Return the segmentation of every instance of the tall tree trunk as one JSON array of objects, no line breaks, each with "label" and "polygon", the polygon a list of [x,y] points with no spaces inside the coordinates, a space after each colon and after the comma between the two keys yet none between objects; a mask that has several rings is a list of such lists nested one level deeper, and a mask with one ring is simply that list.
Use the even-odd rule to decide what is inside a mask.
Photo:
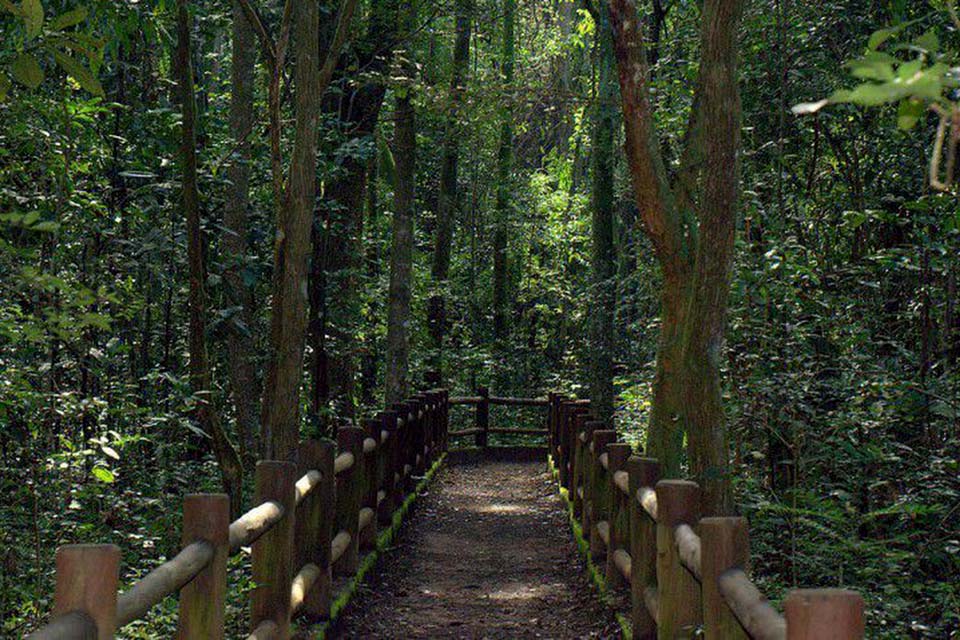
[{"label": "tall tree trunk", "polygon": [[[385,395],[387,406],[401,400],[409,390],[409,336],[413,246],[413,220],[415,205],[416,147],[415,113],[413,99],[416,69],[413,58],[413,44],[408,41],[408,48],[402,64],[404,78],[396,89],[395,134],[393,155],[396,161],[396,177],[390,270],[390,280],[388,306],[386,365],[385,376]],[[405,10],[403,32],[408,38],[412,35],[417,15],[416,2],[410,2]]]},{"label": "tall tree trunk", "polygon": [[182,111],[181,163],[182,201],[187,228],[189,273],[189,326],[190,376],[193,393],[197,397],[196,418],[200,428],[211,437],[214,453],[220,469],[223,487],[230,497],[232,513],[239,513],[242,502],[242,479],[243,469],[238,455],[223,429],[212,396],[212,378],[207,354],[206,335],[206,270],[204,262],[204,243],[201,226],[196,147],[196,109],[191,60],[190,19],[187,0],[178,0],[177,26],[178,30],[177,63]]},{"label": "tall tree trunk", "polygon": [[241,456],[248,464],[258,456],[257,440],[258,424],[257,405],[259,386],[254,358],[256,343],[254,336],[255,318],[253,289],[245,281],[242,274],[250,248],[248,241],[249,232],[247,216],[251,153],[251,139],[254,120],[254,69],[256,58],[254,29],[236,2],[233,9],[233,29],[230,118],[230,126],[234,136],[235,149],[227,169],[228,183],[225,201],[223,242],[224,258],[227,263],[224,279],[228,305],[240,308],[236,317],[243,328],[232,332],[227,342],[228,371],[230,388],[234,406]]},{"label": "tall tree trunk", "polygon": [[316,194],[316,143],[321,91],[318,42],[319,34],[319,9],[317,1],[298,2],[294,22],[294,38],[296,47],[295,92],[296,123],[294,145],[283,203],[279,213],[274,251],[274,270],[270,345],[261,411],[262,441],[267,459],[289,459],[298,444],[300,421],[299,410],[305,336],[307,324],[307,273],[310,248],[310,233]]},{"label": "tall tree trunk", "polygon": [[596,14],[600,22],[596,30],[598,78],[593,137],[592,242],[593,295],[590,307],[591,318],[590,365],[591,369],[590,382],[591,409],[597,418],[608,422],[612,420],[614,408],[613,368],[614,342],[613,323],[616,300],[616,255],[614,243],[614,141],[617,109],[616,102],[615,65],[608,16],[605,12]]},{"label": "tall tree trunk", "polygon": [[507,302],[507,238],[511,204],[511,188],[510,181],[512,169],[513,149],[512,111],[509,104],[512,100],[515,50],[515,24],[516,0],[504,0],[503,9],[503,35],[501,55],[501,78],[504,91],[503,102],[501,106],[501,126],[497,164],[496,218],[494,223],[493,246],[493,296],[494,334],[498,343],[505,341],[508,335]]},{"label": "tall tree trunk", "polygon": [[710,124],[709,135],[703,136],[704,152],[703,186],[699,216],[699,239],[684,331],[683,376],[691,471],[701,481],[707,515],[730,513],[733,508],[728,469],[728,452],[721,390],[720,359],[726,324],[726,316],[733,262],[738,190],[738,156],[740,136],[740,100],[737,73],[737,37],[743,0],[706,0],[703,13],[701,62],[703,95],[701,121]]},{"label": "tall tree trunk", "polygon": [[611,0],[610,11],[625,122],[627,158],[645,232],[651,242],[665,277],[661,301],[661,323],[648,445],[651,454],[659,458],[668,476],[679,472],[685,432],[692,471],[703,486],[703,512],[711,514],[730,512],[732,505],[727,468],[727,449],[721,399],[720,358],[732,266],[738,182],[736,164],[739,141],[739,96],[736,83],[737,33],[743,0],[705,0],[703,13],[700,72],[679,167],[673,185],[667,179],[648,94],[649,68],[635,5],[631,0]]},{"label": "tall tree trunk", "polygon": [[[356,413],[357,327],[360,320],[360,285],[357,275],[361,267],[364,187],[367,179],[365,162],[348,157],[341,168],[342,173],[328,184],[320,208],[326,219],[323,224],[324,232],[315,238],[311,279],[311,326],[310,343],[315,359],[313,363],[313,403],[322,421],[328,423],[326,406],[332,402],[334,413],[352,420]],[[323,112],[336,117],[338,127],[347,140],[356,142],[373,136],[385,94],[385,86],[378,74],[385,74],[397,40],[398,20],[396,0],[375,0],[371,3],[367,32],[354,46],[358,66],[375,78],[358,85],[345,68],[340,68],[339,93],[331,92],[323,104]]]},{"label": "tall tree trunk", "polygon": [[473,6],[473,0],[456,0],[456,26],[448,110],[444,135],[437,215],[437,224],[432,269],[435,291],[429,303],[428,322],[433,343],[434,354],[431,368],[442,374],[442,360],[443,342],[446,330],[446,315],[445,288],[449,273],[454,218],[458,207],[458,169],[460,130],[458,119],[468,70]]}]

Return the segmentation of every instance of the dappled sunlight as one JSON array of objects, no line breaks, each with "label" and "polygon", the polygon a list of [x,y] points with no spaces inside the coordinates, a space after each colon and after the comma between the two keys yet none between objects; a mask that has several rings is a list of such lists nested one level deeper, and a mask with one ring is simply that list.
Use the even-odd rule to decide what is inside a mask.
[{"label": "dappled sunlight", "polygon": [[488,599],[499,601],[520,601],[546,598],[556,594],[561,590],[563,585],[559,584],[542,584],[514,583],[492,592],[487,595]]}]

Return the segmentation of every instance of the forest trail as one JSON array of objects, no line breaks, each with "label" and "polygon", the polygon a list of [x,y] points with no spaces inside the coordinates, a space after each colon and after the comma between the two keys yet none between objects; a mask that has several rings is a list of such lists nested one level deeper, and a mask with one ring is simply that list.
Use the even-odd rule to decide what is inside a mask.
[{"label": "forest trail", "polygon": [[577,552],[555,484],[542,463],[486,463],[445,468],[423,496],[402,529],[397,546],[386,555],[376,573],[359,594],[330,635],[334,638],[619,638],[619,630],[611,609],[601,603]]}]

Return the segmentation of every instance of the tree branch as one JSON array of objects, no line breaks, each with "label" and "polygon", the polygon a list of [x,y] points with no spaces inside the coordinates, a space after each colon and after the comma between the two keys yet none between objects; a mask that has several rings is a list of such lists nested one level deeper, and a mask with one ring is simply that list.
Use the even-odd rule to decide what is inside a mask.
[{"label": "tree branch", "polygon": [[626,137],[625,149],[629,164],[637,203],[646,234],[652,242],[656,255],[666,273],[679,274],[686,270],[681,229],[671,190],[666,177],[666,173],[653,122],[653,113],[648,94],[649,70],[637,11],[633,0],[610,0],[610,20],[618,69]]}]

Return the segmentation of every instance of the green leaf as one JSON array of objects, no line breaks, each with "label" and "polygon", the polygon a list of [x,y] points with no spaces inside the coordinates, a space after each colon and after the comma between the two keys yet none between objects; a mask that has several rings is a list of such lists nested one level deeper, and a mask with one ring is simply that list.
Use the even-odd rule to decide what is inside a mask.
[{"label": "green leaf", "polygon": [[42,232],[55,232],[60,228],[60,224],[56,222],[52,221],[44,221],[33,225],[29,227],[31,231]]},{"label": "green leaf", "polygon": [[105,483],[113,483],[115,480],[115,475],[108,468],[101,466],[95,466],[92,470],[92,475],[98,480]]},{"label": "green leaf", "polygon": [[60,51],[54,50],[53,54],[56,61],[60,67],[77,81],[83,89],[96,96],[103,97],[104,93],[103,89],[99,81],[90,71],[74,58]]},{"label": "green leaf", "polygon": [[922,116],[924,112],[924,106],[922,102],[916,99],[907,99],[900,102],[898,109],[898,120],[897,118],[898,127],[902,130],[908,130],[914,127],[918,121]]},{"label": "green leaf", "polygon": [[0,0],[0,7],[8,12],[18,16],[22,16],[21,10],[9,0]]},{"label": "green leaf", "polygon": [[874,51],[870,51],[860,59],[849,62],[846,66],[851,70],[852,75],[858,78],[867,80],[890,81],[894,79],[893,64],[896,63],[896,59],[889,55]]},{"label": "green leaf", "polygon": [[933,29],[927,31],[914,42],[915,47],[923,50],[932,55],[939,51],[939,41],[938,37]]},{"label": "green leaf", "polygon": [[11,82],[6,75],[0,74],[0,102],[3,102],[6,98],[12,86]]},{"label": "green leaf", "polygon": [[62,30],[79,24],[85,20],[88,14],[88,9],[84,7],[77,8],[62,14],[49,23],[49,29],[57,31]]},{"label": "green leaf", "polygon": [[40,34],[42,30],[44,18],[44,12],[41,0],[22,0],[20,8],[20,11],[25,23],[28,37],[34,37]]},{"label": "green leaf", "polygon": [[31,89],[36,89],[42,82],[44,78],[44,74],[42,69],[34,56],[26,53],[22,53],[11,64],[10,69],[14,79],[18,82]]}]

